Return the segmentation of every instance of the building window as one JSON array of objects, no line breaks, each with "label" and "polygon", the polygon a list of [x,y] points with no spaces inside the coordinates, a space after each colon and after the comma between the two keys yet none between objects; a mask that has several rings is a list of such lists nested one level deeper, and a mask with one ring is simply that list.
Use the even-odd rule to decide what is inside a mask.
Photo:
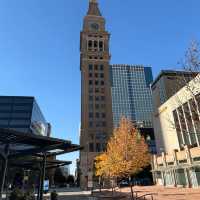
[{"label": "building window", "polygon": [[96,114],[96,118],[99,118],[100,116],[101,115],[97,112]]},{"label": "building window", "polygon": [[196,101],[198,105],[198,110],[200,113],[200,93],[196,95],[195,94]]},{"label": "building window", "polygon": [[93,111],[93,104],[89,104],[89,111]]},{"label": "building window", "polygon": [[174,121],[176,130],[179,143],[180,148],[184,146],[184,142],[182,136],[181,130],[178,118],[178,115],[176,110],[174,110],[173,113]]},{"label": "building window", "polygon": [[100,143],[96,143],[96,152],[101,152],[101,147]]},{"label": "building window", "polygon": [[103,51],[103,41],[99,41],[99,50],[102,51]]},{"label": "building window", "polygon": [[[16,118],[20,119],[18,118],[22,119],[26,119],[31,117],[31,113],[29,112],[24,112],[20,113],[12,113],[12,118],[18,119]],[[10,117],[10,113],[6,113],[0,113],[0,119],[2,116],[2,114],[5,115],[3,114],[8,114],[7,118],[8,117]]]},{"label": "building window", "polygon": [[92,41],[90,39],[88,42],[88,47],[91,48],[92,48]]},{"label": "building window", "polygon": [[91,73],[89,73],[89,77],[92,78],[93,74]]},{"label": "building window", "polygon": [[99,109],[99,104],[95,104],[95,109]]},{"label": "building window", "polygon": [[104,151],[105,152],[107,148],[107,147],[106,143],[102,143],[102,151]]},{"label": "building window", "polygon": [[91,80],[89,80],[89,85],[92,85],[93,83],[93,81]]},{"label": "building window", "polygon": [[197,110],[197,106],[194,99],[190,99],[192,100],[189,100],[190,110],[191,108],[192,117],[194,124],[196,130],[199,143],[200,143],[200,133],[199,135],[200,131],[200,126],[199,115]]},{"label": "building window", "polygon": [[100,65],[100,70],[103,71],[104,69],[104,65]]},{"label": "building window", "polygon": [[101,93],[105,93],[105,89],[103,88],[101,88]]},{"label": "building window", "polygon": [[94,152],[94,144],[93,143],[89,143],[89,150],[90,152]]},{"label": "building window", "polygon": [[96,127],[100,127],[100,122],[96,122]]},{"label": "building window", "polygon": [[93,66],[95,67],[95,70],[98,70],[98,65]]},{"label": "building window", "polygon": [[98,73],[95,73],[95,78],[98,78]]},{"label": "building window", "polygon": [[95,93],[99,93],[99,88],[95,88]]},{"label": "building window", "polygon": [[197,144],[195,133],[194,127],[192,122],[192,118],[190,113],[190,109],[189,108],[188,103],[184,103],[186,104],[183,104],[183,108],[185,115],[186,121],[188,128],[190,140],[192,145],[194,146],[198,145]]},{"label": "building window", "polygon": [[27,106],[17,105],[16,104],[13,106],[13,110],[16,111],[26,111],[31,110],[31,106]]},{"label": "building window", "polygon": [[199,121],[199,118],[196,104],[194,100],[195,99],[192,99],[189,101],[192,114],[192,117],[194,121]]},{"label": "building window", "polygon": [[99,101],[99,96],[96,96],[95,99],[97,101]]},{"label": "building window", "polygon": [[101,104],[101,108],[103,109],[107,106],[105,104]]},{"label": "building window", "polygon": [[102,123],[102,127],[106,127],[106,122],[104,120]]},{"label": "building window", "polygon": [[89,101],[93,101],[93,96],[89,96]]},{"label": "building window", "polygon": [[91,111],[89,114],[89,118],[93,118],[93,113]]},{"label": "building window", "polygon": [[105,101],[105,96],[101,96],[101,101]]},{"label": "building window", "polygon": [[89,66],[89,70],[93,70],[93,65],[90,64]]},{"label": "building window", "polygon": [[104,113],[102,113],[102,118],[106,118],[106,114]]},{"label": "building window", "polygon": [[93,93],[93,88],[90,87],[89,89],[89,93]]},{"label": "building window", "polygon": [[185,145],[190,145],[189,137],[188,133],[185,119],[182,107],[179,107],[178,110],[179,117],[181,125],[183,135],[185,143]]},{"label": "building window", "polygon": [[101,81],[101,85],[104,85],[104,81]]},{"label": "building window", "polygon": [[104,78],[104,74],[102,72],[100,75],[101,78]]},{"label": "building window", "polygon": [[94,140],[94,134],[92,133],[90,133],[89,136],[91,140]]},{"label": "building window", "polygon": [[93,122],[91,120],[89,123],[89,127],[92,128],[93,126]]},{"label": "building window", "polygon": [[0,120],[0,125],[6,125],[7,126],[9,122],[9,120]]},{"label": "building window", "polygon": [[99,85],[99,81],[95,81],[95,85]]},{"label": "building window", "polygon": [[96,41],[94,41],[94,48],[97,48],[98,46],[98,42]]}]

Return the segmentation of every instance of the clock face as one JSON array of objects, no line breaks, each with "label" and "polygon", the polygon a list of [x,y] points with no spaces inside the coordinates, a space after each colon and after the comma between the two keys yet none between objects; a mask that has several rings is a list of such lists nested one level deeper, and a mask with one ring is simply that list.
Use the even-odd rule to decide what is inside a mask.
[{"label": "clock face", "polygon": [[92,23],[91,25],[91,29],[94,30],[99,30],[99,24],[95,23]]}]

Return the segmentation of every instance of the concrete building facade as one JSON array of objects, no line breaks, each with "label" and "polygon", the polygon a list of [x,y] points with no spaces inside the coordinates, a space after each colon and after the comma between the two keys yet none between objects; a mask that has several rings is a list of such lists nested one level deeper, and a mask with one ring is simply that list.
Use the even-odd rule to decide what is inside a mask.
[{"label": "concrete building facade", "polygon": [[155,109],[156,109],[162,105],[165,102],[172,96],[182,88],[187,83],[194,78],[197,74],[198,73],[182,71],[168,70],[162,70],[152,84],[151,88],[152,90],[153,104]]},{"label": "concrete building facade", "polygon": [[155,183],[160,185],[173,186],[196,187],[200,187],[200,77],[198,74],[193,80],[189,82],[172,96],[169,99],[156,109],[154,111],[154,127],[158,154],[153,157],[152,163],[154,179]]}]

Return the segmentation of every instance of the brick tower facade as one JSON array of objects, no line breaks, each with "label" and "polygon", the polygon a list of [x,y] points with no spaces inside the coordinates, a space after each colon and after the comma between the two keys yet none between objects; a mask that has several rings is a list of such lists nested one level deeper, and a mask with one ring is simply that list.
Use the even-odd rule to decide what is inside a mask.
[{"label": "brick tower facade", "polygon": [[80,145],[85,148],[80,153],[80,164],[81,178],[80,183],[82,187],[91,187],[94,173],[94,157],[104,150],[108,139],[112,131],[113,124],[112,115],[111,90],[109,76],[109,64],[110,60],[109,43],[110,34],[105,29],[105,20],[102,16],[98,6],[98,2],[95,0],[89,0],[89,8],[87,14],[84,19],[83,28],[80,38],[80,57],[81,79],[81,122]]}]

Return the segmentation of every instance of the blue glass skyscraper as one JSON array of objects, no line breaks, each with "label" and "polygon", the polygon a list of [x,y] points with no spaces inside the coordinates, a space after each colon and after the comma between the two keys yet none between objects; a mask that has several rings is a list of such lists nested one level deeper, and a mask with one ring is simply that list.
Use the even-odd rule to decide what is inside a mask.
[{"label": "blue glass skyscraper", "polygon": [[31,133],[39,135],[50,135],[50,124],[47,123],[40,108],[37,103],[34,97],[14,96],[0,96],[0,128],[11,129],[22,132],[27,133]]},{"label": "blue glass skyscraper", "polygon": [[152,121],[152,115],[153,111],[152,98],[150,87],[150,85],[153,81],[152,71],[151,67],[146,67],[135,65],[110,65],[111,85],[112,101],[113,121],[114,127],[117,127],[122,116],[124,116],[128,118],[134,122],[139,126],[143,128],[153,128]]}]

